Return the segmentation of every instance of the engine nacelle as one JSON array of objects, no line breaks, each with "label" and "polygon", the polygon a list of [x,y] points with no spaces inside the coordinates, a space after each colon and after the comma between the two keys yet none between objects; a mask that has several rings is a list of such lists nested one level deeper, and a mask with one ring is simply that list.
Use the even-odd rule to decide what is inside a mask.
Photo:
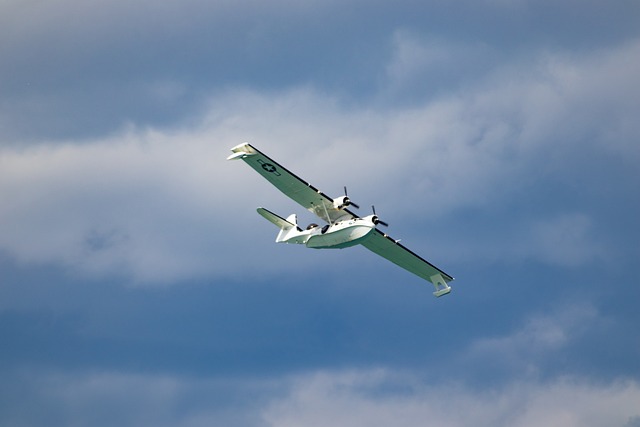
[{"label": "engine nacelle", "polygon": [[377,215],[373,214],[374,215],[369,215],[363,218],[363,219],[367,220],[371,222],[375,225],[377,226],[379,224],[385,227],[389,225],[385,222],[379,219],[379,218]]},{"label": "engine nacelle", "polygon": [[371,222],[375,225],[377,225],[379,222],[379,218],[376,216],[378,215],[369,215],[365,217],[362,218]]},{"label": "engine nacelle", "polygon": [[341,196],[333,200],[333,204],[335,208],[341,210],[352,204],[348,196]]}]

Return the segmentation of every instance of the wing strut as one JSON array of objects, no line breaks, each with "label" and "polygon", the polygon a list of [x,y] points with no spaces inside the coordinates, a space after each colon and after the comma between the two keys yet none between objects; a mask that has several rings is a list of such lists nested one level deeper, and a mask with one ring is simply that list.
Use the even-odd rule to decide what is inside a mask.
[{"label": "wing strut", "polygon": [[332,221],[329,215],[325,204],[323,204],[324,209],[327,219],[328,222],[331,226],[333,222]]}]

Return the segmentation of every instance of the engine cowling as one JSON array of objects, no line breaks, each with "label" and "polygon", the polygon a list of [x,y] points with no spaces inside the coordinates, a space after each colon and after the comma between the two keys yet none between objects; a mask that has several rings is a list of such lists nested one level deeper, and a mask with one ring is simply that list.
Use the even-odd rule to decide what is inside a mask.
[{"label": "engine cowling", "polygon": [[352,204],[348,196],[341,196],[339,197],[334,199],[333,203],[335,208],[341,210]]},{"label": "engine cowling", "polygon": [[348,206],[352,206],[356,208],[359,208],[359,206],[351,201],[349,197],[345,195],[334,199],[333,203],[335,208],[341,210],[347,207]]},{"label": "engine cowling", "polygon": [[380,222],[379,217],[376,215],[369,215],[363,218],[364,219],[368,220],[371,222],[375,225],[379,224]]},{"label": "engine cowling", "polygon": [[379,217],[375,214],[365,217],[364,219],[366,219],[370,221],[375,225],[389,226],[387,225],[389,224],[379,219]]}]

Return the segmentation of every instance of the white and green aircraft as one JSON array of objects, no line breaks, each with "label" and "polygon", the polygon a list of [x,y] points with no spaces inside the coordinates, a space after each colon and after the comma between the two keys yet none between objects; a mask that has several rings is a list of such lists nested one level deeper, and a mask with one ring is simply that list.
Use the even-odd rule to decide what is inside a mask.
[{"label": "white and green aircraft", "polygon": [[333,199],[297,176],[249,144],[243,143],[231,149],[233,153],[226,160],[243,160],[279,190],[327,223],[321,227],[316,224],[310,224],[305,230],[299,227],[295,213],[285,219],[264,208],[258,208],[257,212],[280,229],[275,241],[280,243],[303,244],[310,248],[324,249],[331,248],[345,248],[359,244],[414,274],[432,283],[435,288],[434,296],[439,297],[452,291],[448,283],[455,279],[451,276],[413,252],[377,228],[377,225],[388,226],[379,219],[372,206],[373,214],[361,217],[349,210],[349,206],[360,208],[348,198],[346,188],[344,195]]}]

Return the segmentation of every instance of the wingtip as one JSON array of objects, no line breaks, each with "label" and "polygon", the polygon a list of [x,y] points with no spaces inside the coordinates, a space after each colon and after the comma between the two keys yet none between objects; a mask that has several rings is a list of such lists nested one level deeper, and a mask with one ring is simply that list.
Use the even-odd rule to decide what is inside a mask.
[{"label": "wingtip", "polygon": [[237,160],[247,156],[246,155],[246,154],[241,152],[236,152],[228,156],[226,160]]},{"label": "wingtip", "polygon": [[230,150],[234,153],[227,157],[227,160],[234,160],[243,159],[249,156],[255,155],[256,151],[250,144],[245,142],[234,147]]},{"label": "wingtip", "polygon": [[451,287],[446,287],[448,288],[445,288],[435,292],[433,292],[433,295],[438,298],[448,294],[451,292]]}]

